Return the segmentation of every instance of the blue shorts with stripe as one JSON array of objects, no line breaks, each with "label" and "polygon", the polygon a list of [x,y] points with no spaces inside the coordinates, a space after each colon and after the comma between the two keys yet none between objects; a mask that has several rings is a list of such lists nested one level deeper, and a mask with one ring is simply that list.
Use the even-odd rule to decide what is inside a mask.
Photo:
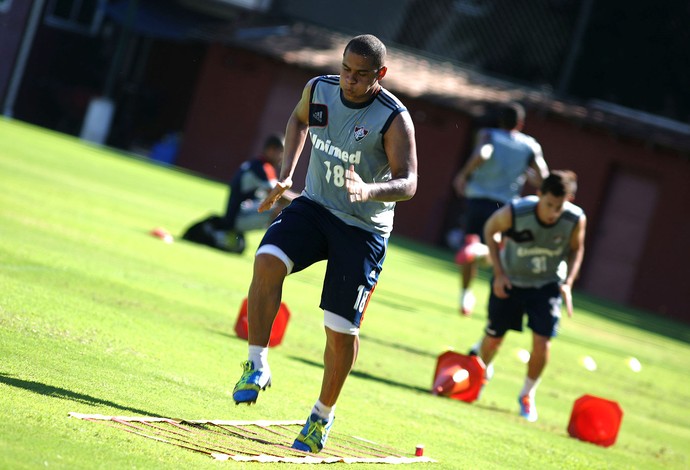
[{"label": "blue shorts with stripe", "polygon": [[379,234],[363,230],[345,223],[321,205],[301,195],[281,212],[267,230],[260,245],[274,245],[284,252],[294,264],[292,273],[300,271],[319,261],[327,260],[327,265],[322,290],[320,308],[331,312],[348,320],[358,328],[361,324],[368,301],[375,288],[386,254],[388,239]]},{"label": "blue shorts with stripe", "polygon": [[488,323],[485,331],[488,336],[495,337],[503,337],[508,330],[523,331],[523,317],[526,313],[528,319],[527,326],[535,333],[549,338],[556,336],[560,319],[562,302],[559,285],[555,283],[550,283],[539,288],[523,288],[514,286],[506,292],[510,295],[504,299],[496,297],[492,290],[489,301]]}]

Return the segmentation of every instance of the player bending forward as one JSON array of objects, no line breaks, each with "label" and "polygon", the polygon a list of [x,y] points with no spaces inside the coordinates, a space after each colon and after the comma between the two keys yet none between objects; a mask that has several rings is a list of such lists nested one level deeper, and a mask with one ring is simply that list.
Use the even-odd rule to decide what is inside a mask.
[{"label": "player bending forward", "polygon": [[[579,273],[584,253],[586,218],[582,209],[571,202],[574,198],[577,186],[577,175],[571,171],[555,170],[544,180],[536,196],[528,196],[514,201],[495,212],[485,223],[484,234],[493,268],[492,290],[489,301],[488,323],[478,353],[487,366],[491,364],[508,330],[522,331],[524,314],[528,319],[527,325],[533,332],[532,348],[524,384],[518,398],[521,416],[532,422],[537,420],[535,397],[536,389],[549,358],[551,338],[556,335],[561,313],[561,305],[564,300],[568,316],[572,318],[572,286]],[[495,238],[503,233],[501,245]]]}]

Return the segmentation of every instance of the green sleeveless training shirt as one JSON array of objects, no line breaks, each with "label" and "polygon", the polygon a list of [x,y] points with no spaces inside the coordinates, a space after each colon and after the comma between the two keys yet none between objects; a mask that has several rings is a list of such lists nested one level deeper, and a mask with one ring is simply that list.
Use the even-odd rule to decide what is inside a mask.
[{"label": "green sleeveless training shirt", "polygon": [[569,202],[565,202],[563,213],[553,225],[545,225],[537,217],[538,196],[528,196],[513,201],[510,205],[513,221],[513,225],[505,235],[505,243],[500,256],[504,270],[513,285],[519,287],[533,287],[537,288],[552,282],[563,282],[567,274],[566,262],[569,252],[569,246],[572,233],[584,213],[581,208]]},{"label": "green sleeveless training shirt", "polygon": [[392,230],[395,202],[350,202],[345,185],[345,171],[352,164],[364,182],[370,183],[390,181],[391,177],[390,167],[383,145],[383,137],[395,116],[407,110],[395,96],[383,88],[366,103],[348,103],[342,99],[338,75],[319,76],[312,84],[309,114],[309,130],[312,147],[303,195],[323,206],[346,223],[387,237]]}]

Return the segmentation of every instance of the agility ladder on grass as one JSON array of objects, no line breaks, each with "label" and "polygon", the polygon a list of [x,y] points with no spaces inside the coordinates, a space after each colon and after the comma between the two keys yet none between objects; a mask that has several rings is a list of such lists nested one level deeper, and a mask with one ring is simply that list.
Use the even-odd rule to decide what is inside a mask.
[{"label": "agility ladder on grass", "polygon": [[218,460],[299,463],[381,463],[402,464],[436,461],[425,456],[406,457],[395,449],[358,437],[351,437],[330,433],[327,447],[317,455],[290,448],[294,437],[302,428],[304,421],[265,421],[188,420],[157,417],[136,417],[110,416],[70,412],[68,416],[84,420],[105,423],[111,426],[144,437],[208,455]]}]

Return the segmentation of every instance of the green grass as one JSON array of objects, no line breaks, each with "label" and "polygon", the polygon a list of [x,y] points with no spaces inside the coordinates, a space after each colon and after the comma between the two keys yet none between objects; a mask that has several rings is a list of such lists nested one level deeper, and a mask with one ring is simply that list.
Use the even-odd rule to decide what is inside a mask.
[{"label": "green grass", "polygon": [[[219,463],[207,456],[130,434],[107,426],[68,417],[69,411],[131,416],[150,415],[198,419],[304,419],[319,392],[324,335],[318,301],[324,265],[320,264],[287,279],[283,298],[293,312],[283,343],[270,351],[274,386],[262,395],[256,407],[235,407],[230,394],[246,354],[246,342],[235,337],[233,326],[250,280],[253,252],[261,235],[250,234],[245,255],[230,255],[180,241],[168,245],[148,234],[159,225],[178,235],[193,221],[224,208],[226,189],[224,185],[122,155],[15,121],[0,120],[0,422],[0,468],[217,468],[221,465],[255,468],[272,465]],[[577,293],[575,318],[564,320],[538,394],[540,421],[530,424],[517,416],[516,396],[522,384],[525,366],[517,359],[516,350],[529,347],[530,334],[509,333],[496,362],[496,375],[479,401],[470,404],[429,394],[437,356],[451,346],[463,352],[481,335],[488,283],[485,276],[477,282],[481,301],[476,315],[466,319],[457,314],[458,275],[450,253],[393,237],[378,288],[368,308],[359,360],[340,398],[334,432],[365,437],[413,454],[416,444],[424,443],[427,455],[440,463],[416,465],[425,468],[681,469],[690,467],[687,445],[690,440],[690,360],[690,326],[604,303]],[[619,402],[625,413],[616,444],[606,448],[569,438],[566,430],[574,400],[587,393]],[[594,357],[600,367],[593,373],[579,363],[585,354]],[[637,357],[644,368],[636,374],[625,365],[628,357]]]}]

